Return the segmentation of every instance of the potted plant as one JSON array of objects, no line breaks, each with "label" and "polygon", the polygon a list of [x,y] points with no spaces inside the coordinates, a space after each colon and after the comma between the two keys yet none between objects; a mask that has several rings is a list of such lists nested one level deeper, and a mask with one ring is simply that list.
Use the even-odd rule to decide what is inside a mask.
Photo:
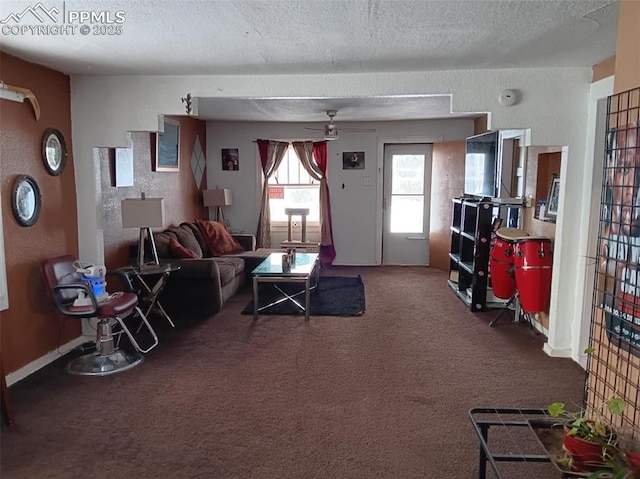
[{"label": "potted plant", "polygon": [[622,449],[610,456],[610,457],[604,464],[602,468],[592,473],[588,477],[588,479],[640,479],[640,470],[637,463],[636,465]]},{"label": "potted plant", "polygon": [[[560,417],[565,419],[564,424],[563,442],[564,448],[571,457],[571,466],[573,470],[592,471],[607,465],[618,454],[617,445],[617,438],[615,430],[605,422],[602,414],[598,412],[591,417],[587,417],[583,412],[570,412],[565,409],[564,403],[556,402],[548,407],[549,414],[553,417]],[[613,396],[605,405],[611,415],[622,414],[625,407],[625,402],[619,398]]]}]

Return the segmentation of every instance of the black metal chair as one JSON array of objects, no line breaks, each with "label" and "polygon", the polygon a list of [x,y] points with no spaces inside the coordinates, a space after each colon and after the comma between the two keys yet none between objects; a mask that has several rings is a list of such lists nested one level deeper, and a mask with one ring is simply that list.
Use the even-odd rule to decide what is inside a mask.
[{"label": "black metal chair", "polygon": [[[107,272],[107,276],[118,276],[129,291],[121,291],[110,294],[106,299],[99,301],[90,285],[76,269],[78,259],[70,254],[45,260],[40,265],[47,289],[58,311],[66,316],[79,319],[92,318],[97,319],[96,332],[96,351],[72,360],[67,366],[67,371],[72,374],[102,376],[125,371],[143,363],[142,353],[147,353],[158,344],[157,335],[138,306],[138,297],[132,290],[128,277],[122,272]],[[141,347],[123,320],[136,312],[153,338],[151,346],[145,349]],[[114,338],[124,332],[136,351],[126,352],[118,348]],[[81,293],[89,300],[78,306],[76,300]],[[114,327],[118,324],[122,327],[120,331],[114,333]]]}]

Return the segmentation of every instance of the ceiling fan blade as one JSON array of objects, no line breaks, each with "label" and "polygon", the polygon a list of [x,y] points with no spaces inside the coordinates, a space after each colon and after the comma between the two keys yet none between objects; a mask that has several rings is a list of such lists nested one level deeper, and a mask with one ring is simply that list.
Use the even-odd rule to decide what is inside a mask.
[{"label": "ceiling fan blade", "polygon": [[340,130],[340,131],[347,132],[376,132],[376,129],[356,128],[341,127]]},{"label": "ceiling fan blade", "polygon": [[304,127],[304,129],[314,131],[324,131],[324,128],[318,128]]}]

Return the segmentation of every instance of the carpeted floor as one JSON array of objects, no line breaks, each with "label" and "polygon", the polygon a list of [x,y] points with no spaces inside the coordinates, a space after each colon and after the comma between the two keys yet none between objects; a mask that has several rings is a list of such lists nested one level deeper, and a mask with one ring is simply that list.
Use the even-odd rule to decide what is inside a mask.
[{"label": "carpeted floor", "polygon": [[[544,407],[557,399],[569,404],[581,402],[584,373],[572,360],[547,357],[542,351],[543,337],[534,335],[526,325],[511,324],[503,318],[496,328],[487,327],[496,312],[472,314],[446,285],[447,274],[424,267],[347,267],[324,270],[325,275],[362,276],[367,296],[366,314],[350,318],[317,315],[306,323],[301,316],[262,316],[256,321],[240,313],[250,298],[250,289],[234,297],[221,313],[211,318],[174,318],[179,327],[172,331],[156,318],[161,344],[147,355],[144,365],[120,375],[102,378],[74,377],[63,373],[66,357],[10,388],[17,424],[1,430],[1,475],[3,479],[135,478],[375,478],[468,479],[477,478],[478,441],[467,415],[470,407]],[[558,477],[551,465],[504,465],[504,478],[537,479]]]},{"label": "carpeted floor", "polygon": [[[310,315],[333,316],[354,316],[363,314],[365,310],[365,292],[361,277],[322,276],[318,286],[311,291],[310,298]],[[299,283],[285,283],[276,285],[272,283],[262,283],[258,295],[258,308],[266,307],[258,314],[304,315],[304,311],[292,301],[287,299],[283,300],[284,296],[278,289],[282,290],[303,306],[305,302],[304,285]],[[252,298],[241,313],[253,315],[253,300]],[[267,306],[276,302],[273,306]]]}]

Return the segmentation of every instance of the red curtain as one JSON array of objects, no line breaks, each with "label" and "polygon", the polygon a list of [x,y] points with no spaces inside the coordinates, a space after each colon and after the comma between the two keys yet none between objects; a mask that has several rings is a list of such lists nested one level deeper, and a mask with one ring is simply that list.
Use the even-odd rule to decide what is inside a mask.
[{"label": "red curtain", "polygon": [[321,243],[320,250],[320,260],[322,265],[331,265],[336,256],[332,231],[332,224],[330,198],[327,177],[327,141],[313,143],[313,157],[321,172],[325,180],[320,185],[325,188],[327,217],[325,226],[328,230],[330,241]]},{"label": "red curtain", "polygon": [[258,139],[256,142],[258,146],[261,163],[263,171],[264,171],[265,165],[267,164],[268,158],[269,140]]}]

